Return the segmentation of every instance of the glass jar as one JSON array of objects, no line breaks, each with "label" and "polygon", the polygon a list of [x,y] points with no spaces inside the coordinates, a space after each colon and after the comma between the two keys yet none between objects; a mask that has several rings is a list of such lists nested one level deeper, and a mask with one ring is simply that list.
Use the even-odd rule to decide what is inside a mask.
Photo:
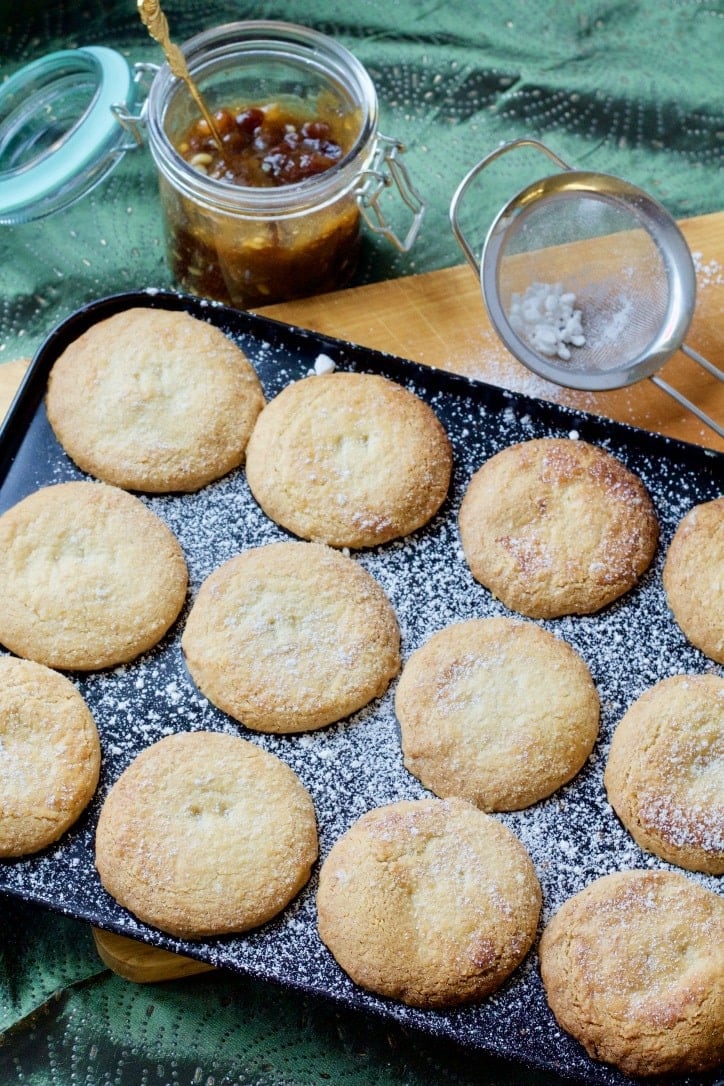
[{"label": "glass jar", "polygon": [[[328,120],[341,138],[342,156],[322,173],[276,187],[255,187],[212,178],[185,160],[178,148],[200,115],[186,86],[164,64],[153,79],[144,111],[150,149],[157,167],[170,266],[176,281],[187,291],[244,309],[342,287],[349,282],[357,262],[361,218],[406,252],[418,232],[424,208],[399,158],[403,146],[379,134],[377,97],[373,83],[363,66],[346,48],[314,30],[281,22],[251,21],[224,25],[195,36],[181,47],[190,73],[212,115],[221,108],[243,109],[276,104],[305,121]],[[380,208],[379,196],[393,182],[412,213],[412,226],[402,242],[390,229]]]}]

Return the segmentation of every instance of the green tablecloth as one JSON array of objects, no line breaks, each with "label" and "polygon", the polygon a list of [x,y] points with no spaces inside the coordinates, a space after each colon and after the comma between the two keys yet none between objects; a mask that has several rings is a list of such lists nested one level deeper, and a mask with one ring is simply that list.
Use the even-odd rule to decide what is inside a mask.
[{"label": "green tablecloth", "polygon": [[[169,0],[164,6],[176,41],[214,24],[245,18],[280,18],[314,27],[340,39],[367,65],[380,94],[382,131],[405,141],[410,172],[429,205],[423,231],[412,252],[402,256],[382,241],[366,239],[356,282],[366,282],[444,267],[463,260],[448,224],[449,198],[469,167],[501,141],[524,135],[539,136],[570,163],[623,176],[653,193],[677,217],[720,210],[723,109],[724,6],[720,0],[537,0],[459,0],[445,5],[437,0],[238,0]],[[0,1083],[6,1084],[138,1083],[343,1084],[554,1083],[557,1079],[491,1060],[244,978],[217,974],[148,988],[128,984],[101,967],[87,925],[19,902],[0,899]],[[130,154],[108,180],[83,202],[40,223],[0,228],[0,362],[31,354],[54,324],[87,300],[121,290],[168,285],[154,169],[147,149]],[[140,25],[133,0],[104,0],[72,7],[66,0],[0,0],[0,76],[10,75],[22,64],[56,48],[93,44],[112,44],[133,61],[159,61],[160,53]],[[476,194],[465,215],[471,239],[480,241],[490,216],[528,178],[524,162],[502,166]],[[405,210],[393,208],[392,220],[404,228]]]}]

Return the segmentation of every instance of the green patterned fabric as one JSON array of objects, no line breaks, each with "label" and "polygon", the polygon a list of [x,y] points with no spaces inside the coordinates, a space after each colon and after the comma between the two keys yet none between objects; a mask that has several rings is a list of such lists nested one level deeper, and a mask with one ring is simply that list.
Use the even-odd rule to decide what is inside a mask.
[{"label": "green patterned fabric", "polygon": [[[620,175],[650,191],[677,217],[721,210],[723,107],[724,6],[720,0],[457,0],[213,0],[168,0],[164,7],[177,42],[218,23],[247,18],[279,18],[308,25],[338,38],[365,63],[379,90],[382,132],[404,140],[409,171],[428,205],[423,231],[411,254],[401,255],[383,241],[366,238],[356,281],[362,283],[450,266],[463,260],[448,223],[450,197],[468,169],[503,140],[533,134],[574,165]],[[378,1086],[437,1084],[553,1084],[558,1079],[484,1057],[254,981],[221,973],[147,988],[128,984],[101,967],[86,923],[0,897],[0,1081],[4,1084],[141,1083]],[[0,229],[0,362],[31,354],[54,325],[86,301],[121,290],[169,285],[154,170],[147,148],[128,155],[108,180],[81,203],[42,222]],[[91,44],[111,44],[133,61],[160,61],[160,53],[137,18],[135,0],[103,0],[83,5],[60,0],[0,0],[0,76],[8,76],[25,63],[54,49]],[[523,156],[500,165],[475,191],[463,217],[467,234],[477,247],[495,210],[547,164]],[[406,228],[406,210],[388,201],[389,216],[400,231]]]},{"label": "green patterned fabric", "polygon": [[[665,0],[657,4],[627,0],[474,0],[445,4],[431,0],[234,0],[175,0],[164,5],[175,40],[182,40],[214,24],[246,18],[280,18],[309,25],[338,38],[361,59],[373,76],[381,102],[381,131],[405,141],[410,172],[428,207],[422,233],[412,252],[403,256],[381,239],[366,241],[356,282],[378,280],[461,263],[462,255],[448,225],[448,207],[454,190],[469,168],[502,141],[525,135],[537,135],[574,166],[618,174],[651,192],[676,218],[721,209],[723,3],[719,0]],[[168,283],[152,156],[146,148],[130,155],[104,185],[79,205],[39,223],[0,230],[0,360],[31,353],[49,329],[82,302],[118,290]],[[29,60],[57,48],[93,44],[112,44],[132,61],[161,61],[161,53],[140,24],[133,0],[103,0],[91,5],[2,0],[2,75],[8,75]],[[548,170],[547,160],[522,155],[503,159],[474,190],[462,220],[475,246],[482,240],[491,216],[524,184]],[[409,224],[404,208],[387,198],[384,206],[402,231]]]}]

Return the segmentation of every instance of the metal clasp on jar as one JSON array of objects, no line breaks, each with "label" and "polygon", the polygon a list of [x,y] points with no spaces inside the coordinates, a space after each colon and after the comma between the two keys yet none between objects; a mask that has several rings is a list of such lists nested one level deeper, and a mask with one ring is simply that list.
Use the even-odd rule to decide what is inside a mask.
[{"label": "metal clasp on jar", "polygon": [[[386,238],[402,252],[409,252],[418,235],[426,209],[426,203],[414,186],[406,166],[399,157],[406,151],[404,145],[398,140],[379,134],[373,162],[370,169],[362,173],[362,184],[358,194],[359,207],[366,223],[373,232]],[[400,239],[389,223],[380,203],[383,192],[394,185],[398,193],[412,213],[412,222],[404,239]]]},{"label": "metal clasp on jar", "polygon": [[143,145],[145,141],[144,136],[146,125],[147,102],[150,85],[159,69],[159,64],[138,62],[133,65],[133,84],[141,89],[140,108],[138,112],[132,112],[126,103],[119,103],[111,106],[111,111],[122,128],[132,136],[132,141],[123,146],[122,150],[130,150]]}]

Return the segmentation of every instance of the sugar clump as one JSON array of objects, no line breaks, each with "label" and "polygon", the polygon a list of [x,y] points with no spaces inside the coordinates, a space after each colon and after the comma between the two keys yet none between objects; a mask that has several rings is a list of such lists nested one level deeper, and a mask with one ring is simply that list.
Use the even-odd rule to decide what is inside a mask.
[{"label": "sugar clump", "polygon": [[557,356],[566,362],[572,356],[569,346],[582,347],[586,341],[582,326],[582,310],[575,308],[576,296],[571,292],[565,292],[561,283],[550,284],[535,282],[522,294],[513,292],[511,299],[509,317],[512,328],[521,338],[525,339],[536,352],[547,357]]}]

